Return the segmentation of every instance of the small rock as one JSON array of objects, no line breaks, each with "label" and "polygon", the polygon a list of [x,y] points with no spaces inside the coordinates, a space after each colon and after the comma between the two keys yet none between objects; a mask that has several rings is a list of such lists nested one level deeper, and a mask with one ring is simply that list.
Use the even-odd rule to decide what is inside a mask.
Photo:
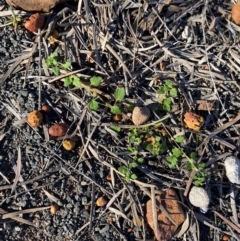
[{"label": "small rock", "polygon": [[99,207],[101,207],[107,204],[107,200],[103,197],[99,197],[96,202],[96,205]]},{"label": "small rock", "polygon": [[[182,224],[185,219],[185,215],[180,205],[177,201],[178,201],[178,198],[175,191],[172,189],[168,189],[168,190],[160,195],[156,196],[156,200],[163,205],[164,208],[166,209],[170,216],[177,226],[174,225],[161,210],[157,208],[158,226],[157,228],[158,232],[154,234],[157,241],[168,241],[173,235],[179,226],[180,225]],[[155,233],[154,227],[154,223],[152,205],[152,200],[147,201],[147,208],[146,215],[147,221],[149,225],[153,230]]]},{"label": "small rock", "polygon": [[233,183],[240,184],[240,161],[237,157],[233,156],[230,156],[225,159],[224,163],[226,171],[226,175],[231,183]]},{"label": "small rock", "polygon": [[136,125],[141,125],[148,121],[150,117],[150,112],[149,108],[145,107],[135,107],[132,113],[132,120],[135,126]]},{"label": "small rock", "polygon": [[50,127],[49,130],[49,134],[52,136],[56,137],[60,137],[64,136],[67,132],[69,128],[69,125],[65,123],[58,123],[60,124],[55,124]]},{"label": "small rock", "polygon": [[44,20],[44,16],[39,14],[40,13],[36,13],[32,15],[28,18],[30,19],[26,21],[24,26],[25,26],[26,29],[32,32],[36,32],[39,30],[37,29],[42,29],[44,24],[45,18]]},{"label": "small rock", "polygon": [[52,109],[48,106],[50,105],[44,104],[43,104],[41,108],[42,111],[46,113],[49,113],[51,110]]},{"label": "small rock", "polygon": [[189,194],[189,200],[192,205],[196,207],[199,207],[202,212],[204,213],[208,210],[209,202],[210,204],[210,199],[207,192],[206,192],[204,188],[200,187],[193,186],[190,191]]},{"label": "small rock", "polygon": [[37,11],[42,12],[40,11],[48,12],[56,5],[62,3],[69,1],[69,0],[32,0],[6,0],[7,3],[12,6],[16,8],[20,8],[26,11]]},{"label": "small rock", "polygon": [[43,117],[42,116],[41,112],[35,110],[30,113],[29,114],[27,118],[28,123],[33,127],[35,127],[39,126],[42,122]]},{"label": "small rock", "polygon": [[51,207],[50,211],[52,214],[56,214],[59,209],[59,208],[58,204],[54,203]]}]

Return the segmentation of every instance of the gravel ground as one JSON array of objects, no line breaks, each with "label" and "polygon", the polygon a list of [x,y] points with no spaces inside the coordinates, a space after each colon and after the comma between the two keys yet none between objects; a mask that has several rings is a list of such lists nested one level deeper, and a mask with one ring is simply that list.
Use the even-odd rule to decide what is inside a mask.
[{"label": "gravel ground", "polygon": [[[233,218],[234,212],[239,213],[239,198],[238,187],[229,184],[224,172],[223,161],[229,154],[239,155],[239,122],[226,127],[226,131],[211,139],[206,138],[237,115],[239,111],[239,27],[228,20],[232,4],[228,1],[172,1],[171,9],[167,0],[158,18],[154,9],[157,5],[160,12],[160,4],[144,1],[139,9],[137,0],[119,5],[115,1],[111,9],[99,2],[84,1],[81,14],[77,16],[78,3],[62,5],[56,8],[49,14],[40,39],[36,34],[30,33],[20,25],[16,33],[11,25],[1,27],[0,38],[1,111],[0,116],[0,212],[2,216],[0,220],[0,240],[29,240],[70,241],[85,240],[104,241],[125,240],[129,241],[154,240],[154,236],[145,219],[145,203],[151,198],[146,194],[152,184],[157,191],[163,191],[171,187],[177,191],[190,217],[189,227],[180,238],[172,238],[177,241],[188,240],[194,241],[221,240],[224,233],[228,235],[230,241],[239,240],[236,229],[215,213],[220,214],[236,224],[240,221]],[[117,87],[124,86],[126,91],[126,102],[133,104],[147,105],[151,110],[151,122],[157,121],[167,114],[155,106],[158,99],[156,91],[169,77],[181,94],[172,99],[170,118],[160,123],[170,135],[169,140],[163,135],[169,147],[167,151],[154,155],[149,151],[141,149],[138,154],[145,159],[145,163],[134,170],[137,176],[137,181],[127,182],[117,170],[119,166],[124,165],[132,160],[133,156],[126,147],[132,146],[129,140],[132,124],[128,117],[130,113],[121,102],[121,106],[126,118],[120,122],[121,132],[115,132],[110,127],[113,122],[113,117],[108,108],[108,104],[114,105],[114,100],[106,98],[106,94],[112,96]],[[185,135],[185,144],[180,147],[187,153],[196,150],[200,161],[206,164],[207,177],[203,184],[211,195],[210,210],[205,214],[200,214],[199,209],[191,206],[183,194],[188,188],[191,173],[184,169],[184,160],[174,169],[169,168],[166,159],[171,150],[173,135]],[[81,70],[78,77],[87,79],[94,75],[101,76],[105,83],[99,88],[102,92],[98,95],[100,106],[98,111],[91,111],[86,105],[96,96],[84,88],[64,87],[61,77],[57,81],[43,60],[56,51],[62,59],[72,62],[72,71]],[[195,110],[206,118],[200,133],[190,131],[182,123],[182,114],[187,110]],[[26,117],[32,110],[41,110],[42,104],[47,104],[51,109],[50,113],[43,113],[43,124],[33,129],[26,121]],[[70,128],[65,137],[49,137],[48,129],[52,124],[61,122],[69,124]],[[215,112],[197,110],[196,103],[198,99],[215,101]],[[51,46],[48,40],[49,34],[55,28],[60,34],[59,42]],[[69,152],[62,147],[62,142],[69,137],[76,142],[76,147]],[[109,205],[98,206],[94,203],[100,196],[104,198]],[[133,222],[135,215],[142,217],[143,224],[138,227]],[[53,215],[49,209],[54,203],[60,209]],[[159,132],[157,126],[153,126],[148,130],[155,134]],[[20,169],[20,176],[15,189],[13,183]],[[4,25],[7,17],[0,17],[0,25]],[[92,63],[86,56],[90,53],[94,60]],[[235,203],[230,203],[230,197],[233,193]],[[32,59],[26,56],[32,51]],[[7,219],[2,215],[11,213]],[[22,19],[27,19],[28,14],[24,14]],[[201,29],[205,23],[206,32]],[[0,1],[0,5],[6,5],[4,1]],[[6,6],[2,11],[6,11],[10,7]],[[139,23],[134,22],[139,16]],[[90,25],[86,27],[88,20]]]}]

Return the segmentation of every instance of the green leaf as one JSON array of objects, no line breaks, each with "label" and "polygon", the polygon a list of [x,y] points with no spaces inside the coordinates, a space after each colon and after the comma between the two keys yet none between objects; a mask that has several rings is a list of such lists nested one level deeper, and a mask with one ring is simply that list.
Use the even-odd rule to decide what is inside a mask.
[{"label": "green leaf", "polygon": [[91,85],[97,87],[101,84],[102,80],[102,77],[98,76],[94,76],[90,78]]},{"label": "green leaf", "polygon": [[116,89],[115,93],[114,91],[114,96],[116,101],[120,101],[124,99],[125,95],[125,88],[123,87]]},{"label": "green leaf", "polygon": [[181,150],[177,148],[173,148],[172,151],[173,155],[177,158],[181,156],[182,154]]},{"label": "green leaf", "polygon": [[135,136],[134,135],[130,136],[130,140],[129,138],[130,142],[130,143],[134,143],[135,141]]},{"label": "green leaf", "polygon": [[155,138],[156,142],[158,142],[162,139],[161,138],[160,136],[156,136]]},{"label": "green leaf", "polygon": [[135,180],[136,178],[137,180],[137,175],[133,173],[132,175],[131,173],[131,179]]},{"label": "green leaf", "polygon": [[70,77],[73,79],[72,80],[72,84],[77,87],[80,87],[81,85],[81,83],[80,78],[74,75]]},{"label": "green leaf", "polygon": [[197,155],[197,153],[195,152],[191,152],[190,156],[194,161],[196,159]]},{"label": "green leaf", "polygon": [[176,165],[178,161],[178,159],[174,156],[169,156],[168,155],[167,160],[169,164],[168,164],[170,168],[174,168]]},{"label": "green leaf", "polygon": [[170,80],[166,80],[165,82],[165,86],[169,88],[167,89],[171,89],[173,86],[172,87],[172,82]]},{"label": "green leaf", "polygon": [[130,103],[127,103],[125,106],[127,110],[127,111],[132,112],[135,107],[135,105]]},{"label": "green leaf", "polygon": [[53,65],[59,68],[59,64],[57,60],[56,59],[52,59],[52,65]]},{"label": "green leaf", "polygon": [[175,138],[175,142],[180,143],[182,143],[184,140],[185,139],[184,136],[178,136]]},{"label": "green leaf", "polygon": [[66,62],[62,64],[62,67],[65,69],[69,69],[71,67],[71,63],[67,61]]},{"label": "green leaf", "polygon": [[171,96],[177,96],[178,93],[176,88],[171,88],[169,93],[170,93]]},{"label": "green leaf", "polygon": [[111,129],[117,132],[120,132],[121,130],[121,128],[117,126],[110,126]]},{"label": "green leaf", "polygon": [[146,149],[150,151],[154,150],[153,149],[153,145],[151,144],[147,144]]},{"label": "green leaf", "polygon": [[164,87],[162,87],[158,89],[157,93],[160,94],[165,94],[166,91]]},{"label": "green leaf", "polygon": [[128,168],[125,166],[120,166],[118,169],[118,171],[124,175],[127,175],[128,171]]},{"label": "green leaf", "polygon": [[60,74],[60,70],[58,66],[54,66],[52,69],[53,74],[56,76],[58,76]]},{"label": "green leaf", "polygon": [[193,170],[193,164],[191,162],[187,162],[185,165],[186,170],[189,171]]},{"label": "green leaf", "polygon": [[67,87],[71,85],[72,83],[72,79],[68,76],[69,77],[65,77],[64,80],[64,86]]},{"label": "green leaf", "polygon": [[58,51],[57,53],[56,51],[52,53],[49,57],[52,58],[58,58]]},{"label": "green leaf", "polygon": [[136,160],[140,163],[143,163],[144,161],[144,159],[143,158],[139,158]]},{"label": "green leaf", "polygon": [[197,167],[199,171],[204,170],[205,166],[205,164],[204,163],[200,163]]},{"label": "green leaf", "polygon": [[117,106],[112,106],[110,111],[111,111],[112,114],[121,114],[121,109]]},{"label": "green leaf", "polygon": [[97,101],[93,100],[91,100],[88,104],[89,109],[94,110],[92,111],[97,111],[99,107],[99,105]]},{"label": "green leaf", "polygon": [[163,101],[163,108],[164,110],[169,112],[171,110],[171,106],[172,102],[170,98],[165,98]]},{"label": "green leaf", "polygon": [[161,154],[166,152],[168,148],[167,149],[167,144],[164,142],[165,143],[161,143],[159,147],[159,150]]},{"label": "green leaf", "polygon": [[48,68],[52,65],[52,59],[48,57],[45,61],[46,64]]},{"label": "green leaf", "polygon": [[137,162],[131,162],[130,165],[130,167],[135,168],[139,165],[138,164]]}]

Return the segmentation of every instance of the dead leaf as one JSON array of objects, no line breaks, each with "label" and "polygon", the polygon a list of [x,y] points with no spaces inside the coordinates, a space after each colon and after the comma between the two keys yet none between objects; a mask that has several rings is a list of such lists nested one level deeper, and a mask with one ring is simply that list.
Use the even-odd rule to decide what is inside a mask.
[{"label": "dead leaf", "polygon": [[202,116],[195,114],[197,113],[191,112],[186,112],[184,115],[184,122],[190,130],[191,129],[197,131],[199,131],[204,122],[204,118]]},{"label": "dead leaf", "polygon": [[214,105],[214,101],[202,100],[197,100],[196,102],[198,106],[197,107],[198,110],[207,111],[213,111],[215,110]]}]

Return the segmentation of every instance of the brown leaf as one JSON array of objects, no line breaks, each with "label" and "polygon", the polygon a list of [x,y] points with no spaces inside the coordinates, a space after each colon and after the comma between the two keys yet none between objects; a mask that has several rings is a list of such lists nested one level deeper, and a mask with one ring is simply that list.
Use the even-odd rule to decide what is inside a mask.
[{"label": "brown leaf", "polygon": [[197,131],[199,131],[204,122],[204,118],[202,116],[195,114],[197,113],[190,112],[186,112],[184,115],[184,122],[190,130],[191,129]]},{"label": "brown leaf", "polygon": [[214,101],[200,100],[198,100],[196,101],[198,106],[197,107],[198,110],[206,111],[210,110],[208,111],[213,111],[215,110],[214,105]]}]

